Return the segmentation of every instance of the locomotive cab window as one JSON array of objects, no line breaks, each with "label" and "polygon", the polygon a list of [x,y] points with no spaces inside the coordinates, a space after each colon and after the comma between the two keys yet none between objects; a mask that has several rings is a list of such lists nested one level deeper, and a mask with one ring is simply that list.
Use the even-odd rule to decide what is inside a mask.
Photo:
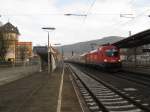
[{"label": "locomotive cab window", "polygon": [[118,50],[114,49],[108,49],[110,50],[106,50],[106,54],[105,52],[106,56],[110,57],[114,56],[118,56],[119,54]]}]

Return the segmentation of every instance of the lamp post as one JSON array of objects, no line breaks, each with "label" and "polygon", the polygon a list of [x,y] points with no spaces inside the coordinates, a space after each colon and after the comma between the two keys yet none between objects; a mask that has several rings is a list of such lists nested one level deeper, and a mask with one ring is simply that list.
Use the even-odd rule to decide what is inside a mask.
[{"label": "lamp post", "polygon": [[48,52],[48,73],[51,73],[52,69],[52,63],[51,60],[52,62],[51,57],[51,44],[49,42],[49,32],[55,30],[55,28],[53,27],[43,27],[42,29],[47,31],[48,35],[48,50],[47,48]]},{"label": "lamp post", "polygon": [[132,16],[134,15],[133,14],[120,14],[120,17],[129,18],[136,18]]},{"label": "lamp post", "polygon": [[88,15],[86,14],[72,14],[74,13],[70,14],[72,13],[63,14],[66,16],[82,16],[86,17]]}]

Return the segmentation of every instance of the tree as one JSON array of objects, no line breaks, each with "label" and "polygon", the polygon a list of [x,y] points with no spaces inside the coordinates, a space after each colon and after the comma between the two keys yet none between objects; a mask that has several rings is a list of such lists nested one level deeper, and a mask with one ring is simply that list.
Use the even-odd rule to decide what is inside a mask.
[{"label": "tree", "polygon": [[27,55],[28,51],[28,47],[26,46],[19,46],[20,57],[22,61],[26,59],[28,54]]}]

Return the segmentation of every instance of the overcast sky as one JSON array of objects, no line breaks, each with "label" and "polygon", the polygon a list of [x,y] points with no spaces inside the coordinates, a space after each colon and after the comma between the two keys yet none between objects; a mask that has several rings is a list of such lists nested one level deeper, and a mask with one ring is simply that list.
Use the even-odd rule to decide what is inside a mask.
[{"label": "overcast sky", "polygon": [[[57,29],[50,33],[50,39],[53,44],[57,43],[68,44],[89,40],[98,39],[108,36],[119,36],[126,37],[129,35],[128,31],[131,30],[133,34],[150,28],[150,19],[148,16],[150,13],[150,0],[94,0],[0,0],[0,13],[2,16],[0,19],[0,21],[4,24],[9,21],[14,25],[17,26],[21,34],[19,38],[20,41],[32,41],[34,45],[46,45],[47,41],[47,33],[40,28],[45,27],[54,27]],[[71,16],[63,16],[67,13],[80,14],[87,14],[87,17]],[[134,14],[130,16],[135,18],[120,18],[120,14]],[[91,7],[94,1],[96,3]]]}]

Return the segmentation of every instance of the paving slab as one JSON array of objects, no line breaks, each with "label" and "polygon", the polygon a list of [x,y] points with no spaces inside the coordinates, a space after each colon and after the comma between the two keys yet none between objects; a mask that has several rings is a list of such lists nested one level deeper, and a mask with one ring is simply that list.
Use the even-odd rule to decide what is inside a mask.
[{"label": "paving slab", "polygon": [[[62,69],[58,68],[60,69],[55,70],[52,74],[47,76],[47,80],[45,80],[45,84],[44,85],[26,104],[21,110],[21,112],[59,112],[58,105],[58,100],[60,92],[60,88],[62,75]],[[73,86],[70,79],[69,78],[69,74],[67,70],[68,69],[65,69],[64,76],[63,84],[62,88],[61,101],[61,105],[60,112],[81,112],[80,104],[79,103],[75,92],[73,88]]]},{"label": "paving slab", "polygon": [[61,70],[58,69],[51,74],[52,75],[45,73],[41,72],[41,74],[46,75],[47,75],[46,77],[44,86],[30,99],[22,109],[22,112],[56,112],[57,108],[57,102],[59,91],[60,82],[61,78]]}]

